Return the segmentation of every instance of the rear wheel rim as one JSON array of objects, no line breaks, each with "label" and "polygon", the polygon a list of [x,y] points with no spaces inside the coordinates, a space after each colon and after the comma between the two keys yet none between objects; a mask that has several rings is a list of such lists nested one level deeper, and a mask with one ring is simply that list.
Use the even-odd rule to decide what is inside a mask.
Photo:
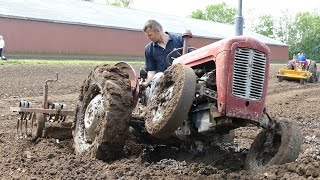
[{"label": "rear wheel rim", "polygon": [[97,128],[101,118],[103,116],[104,110],[104,105],[103,107],[104,100],[103,96],[100,94],[98,94],[91,100],[86,109],[84,117],[84,130],[83,143],[88,145],[87,147],[89,148],[90,146],[94,141],[96,137],[96,128]]},{"label": "rear wheel rim", "polygon": [[31,125],[31,135],[33,140],[35,140],[40,137],[42,136],[42,132],[44,128],[46,119],[46,116],[44,114],[38,113],[39,114],[34,114],[34,117],[32,118]]}]

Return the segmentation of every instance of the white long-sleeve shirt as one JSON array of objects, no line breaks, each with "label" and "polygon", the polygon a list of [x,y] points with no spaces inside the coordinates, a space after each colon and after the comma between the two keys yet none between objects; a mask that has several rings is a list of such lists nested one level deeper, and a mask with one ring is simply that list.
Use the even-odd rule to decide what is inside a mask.
[{"label": "white long-sleeve shirt", "polygon": [[5,44],[4,40],[2,38],[0,41],[0,48],[4,48]]}]

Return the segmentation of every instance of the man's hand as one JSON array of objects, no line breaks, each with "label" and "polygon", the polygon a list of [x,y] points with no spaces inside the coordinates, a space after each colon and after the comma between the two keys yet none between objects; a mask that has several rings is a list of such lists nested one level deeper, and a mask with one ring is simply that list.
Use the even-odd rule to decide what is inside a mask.
[{"label": "man's hand", "polygon": [[140,82],[139,85],[141,90],[143,90],[149,86],[149,83],[145,82]]},{"label": "man's hand", "polygon": [[155,75],[156,71],[148,71],[147,73],[147,77],[144,82],[141,78],[141,81],[139,83],[139,87],[142,91],[143,90],[149,86],[152,80],[154,75]]}]

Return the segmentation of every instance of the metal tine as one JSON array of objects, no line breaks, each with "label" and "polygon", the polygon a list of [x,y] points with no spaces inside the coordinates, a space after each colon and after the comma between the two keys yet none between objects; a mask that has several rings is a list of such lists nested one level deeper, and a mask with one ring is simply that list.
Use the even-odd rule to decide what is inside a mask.
[{"label": "metal tine", "polygon": [[25,126],[26,130],[25,133],[26,131],[26,136],[30,135],[31,137],[32,131],[32,127],[30,128],[31,130],[30,129],[30,134],[28,134],[28,120],[30,123],[30,125],[33,125],[31,122],[33,118],[35,113],[29,113],[29,115],[27,119],[26,118],[26,122]]},{"label": "metal tine", "polygon": [[17,123],[16,135],[17,137],[15,138],[20,139],[21,133],[21,131],[19,131],[20,127],[20,120],[22,119],[18,118]]},{"label": "metal tine", "polygon": [[22,129],[23,125],[22,126],[23,122],[23,119],[19,118],[18,117],[17,124],[17,139],[19,139],[23,138],[23,133]]},{"label": "metal tine", "polygon": [[33,126],[35,122],[34,119],[35,121],[34,117],[36,113],[34,111],[32,114],[31,112],[31,117],[30,118],[31,122],[30,125],[31,123],[30,127],[31,125],[30,132],[31,137],[33,133]]}]

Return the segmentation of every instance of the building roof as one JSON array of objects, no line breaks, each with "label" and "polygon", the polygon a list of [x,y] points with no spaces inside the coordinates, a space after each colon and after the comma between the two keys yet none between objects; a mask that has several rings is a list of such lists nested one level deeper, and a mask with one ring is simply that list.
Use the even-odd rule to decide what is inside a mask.
[{"label": "building roof", "polygon": [[[234,25],[231,25],[202,20],[162,14],[151,12],[113,6],[109,6],[101,4],[77,0],[9,0],[0,0],[0,17],[16,18],[21,19],[36,20],[71,24],[75,24],[122,29],[141,31],[145,22],[149,19],[154,19],[160,22],[163,26],[164,30],[174,33],[181,33],[188,29],[191,30],[193,35],[197,37],[221,39],[235,35],[235,29]],[[251,36],[256,38],[265,43],[270,45],[287,46],[286,44],[259,34],[244,29],[243,34],[247,36]]]}]

